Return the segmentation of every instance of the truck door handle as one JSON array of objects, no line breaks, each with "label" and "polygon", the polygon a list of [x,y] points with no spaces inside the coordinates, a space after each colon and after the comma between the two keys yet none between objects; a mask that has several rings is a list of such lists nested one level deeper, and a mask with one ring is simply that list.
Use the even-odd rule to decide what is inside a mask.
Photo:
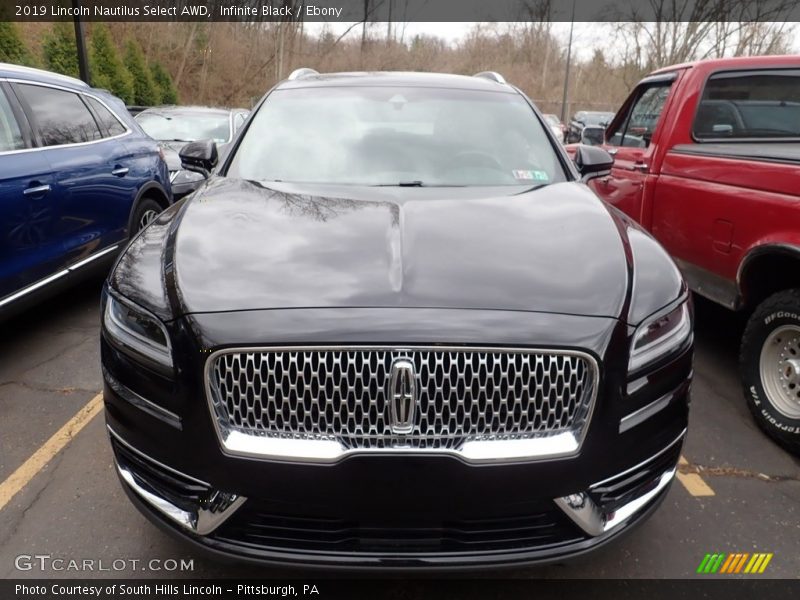
[{"label": "truck door handle", "polygon": [[619,149],[617,148],[610,148],[606,151],[612,156],[614,156],[618,153]]},{"label": "truck door handle", "polygon": [[48,184],[43,185],[39,185],[26,188],[22,193],[26,196],[42,195],[47,193],[51,190],[51,186]]},{"label": "truck door handle", "polygon": [[129,168],[125,167],[116,167],[115,169],[111,171],[111,174],[118,177],[122,177],[128,174],[129,170]]},{"label": "truck door handle", "polygon": [[635,162],[630,168],[630,170],[644,173],[648,171],[648,166],[646,163],[642,162]]}]

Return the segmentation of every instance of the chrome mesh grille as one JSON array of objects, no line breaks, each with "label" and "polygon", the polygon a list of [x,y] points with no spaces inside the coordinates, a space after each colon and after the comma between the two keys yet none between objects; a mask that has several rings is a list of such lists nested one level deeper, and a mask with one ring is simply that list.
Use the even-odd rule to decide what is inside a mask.
[{"label": "chrome mesh grille", "polygon": [[[548,436],[568,431],[580,436],[590,414],[596,377],[596,363],[582,354],[518,350],[421,348],[415,349],[352,348],[342,349],[295,349],[228,351],[212,356],[208,371],[211,406],[218,425],[225,430],[274,438],[336,440],[347,449],[372,449],[404,447],[427,449],[453,449],[468,441],[523,439]],[[389,385],[393,361],[404,358],[414,363],[418,398],[412,431],[407,434],[392,434]]]}]

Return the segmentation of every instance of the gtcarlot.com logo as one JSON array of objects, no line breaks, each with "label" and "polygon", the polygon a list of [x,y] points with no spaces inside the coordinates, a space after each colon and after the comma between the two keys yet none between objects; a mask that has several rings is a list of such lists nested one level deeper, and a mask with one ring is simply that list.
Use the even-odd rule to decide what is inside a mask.
[{"label": "gtcarlot.com logo", "polygon": [[194,559],[152,559],[146,560],[131,558],[104,559],[90,558],[70,558],[54,557],[48,554],[22,554],[15,558],[15,568],[20,571],[33,571],[102,572],[140,571],[151,571],[155,572],[194,571]]},{"label": "gtcarlot.com logo", "polygon": [[697,574],[759,574],[764,573],[773,556],[773,553],[710,553],[705,555],[697,569]]}]

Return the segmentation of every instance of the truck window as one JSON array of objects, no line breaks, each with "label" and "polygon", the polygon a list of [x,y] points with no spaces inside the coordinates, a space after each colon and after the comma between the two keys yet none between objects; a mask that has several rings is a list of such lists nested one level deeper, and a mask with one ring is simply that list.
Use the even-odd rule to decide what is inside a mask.
[{"label": "truck window", "polygon": [[614,146],[620,146],[645,148],[649,146],[654,131],[657,125],[668,95],[672,82],[666,81],[643,86],[628,116],[615,131],[608,131],[607,136],[607,144]]},{"label": "truck window", "polygon": [[751,139],[783,139],[800,137],[800,70],[787,69],[739,72],[725,72],[712,75],[707,82],[694,120],[693,135],[699,141],[717,141]]}]

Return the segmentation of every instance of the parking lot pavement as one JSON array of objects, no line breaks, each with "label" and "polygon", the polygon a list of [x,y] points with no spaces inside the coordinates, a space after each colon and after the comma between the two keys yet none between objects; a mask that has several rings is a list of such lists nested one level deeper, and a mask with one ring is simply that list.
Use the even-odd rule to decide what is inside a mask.
[{"label": "parking lot pavement", "polygon": [[[774,552],[774,557],[762,577],[798,577],[800,563],[796,542],[800,535],[800,463],[768,440],[754,425],[743,401],[736,369],[737,342],[743,326],[741,319],[704,301],[698,301],[696,374],[688,440],[683,451],[688,463],[681,468],[689,476],[696,473],[713,495],[695,496],[699,488],[676,481],[665,501],[651,519],[624,538],[595,553],[567,563],[513,571],[508,574],[520,577],[604,578],[703,577],[694,573],[706,552]],[[96,416],[42,468],[23,475],[28,482],[0,511],[0,577],[77,577],[79,573],[64,571],[17,571],[15,564],[18,555],[44,554],[65,559],[140,560],[119,572],[93,573],[98,576],[161,577],[165,572],[140,570],[151,559],[193,559],[194,570],[168,576],[217,577],[263,577],[282,573],[214,562],[165,535],[138,513],[124,496],[114,472],[102,416]],[[0,355],[0,488],[54,434],[101,390],[98,340],[100,283],[94,280],[3,325]]]}]

